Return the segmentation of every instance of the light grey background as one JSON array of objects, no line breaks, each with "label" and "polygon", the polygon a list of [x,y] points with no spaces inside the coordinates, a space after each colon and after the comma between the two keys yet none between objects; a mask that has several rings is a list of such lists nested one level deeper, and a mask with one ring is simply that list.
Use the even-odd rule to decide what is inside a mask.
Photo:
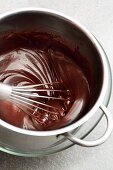
[{"label": "light grey background", "polygon": [[[108,56],[112,69],[113,73],[113,1],[111,0],[0,0],[0,13],[6,12],[6,11],[10,10],[23,7],[39,7],[48,8],[62,12],[67,15],[72,17],[88,28],[98,39],[104,48]],[[56,154],[49,156],[41,158],[27,158],[14,156],[6,154],[7,153],[0,152],[0,170],[113,170],[113,132],[112,134],[106,143],[98,147],[94,148],[83,148],[78,146],[74,146],[66,150]],[[93,139],[97,137],[103,133],[103,127],[105,127],[105,119],[103,118],[99,125],[95,129],[91,135],[89,135],[87,139]],[[109,105],[109,110],[113,113],[113,93]]]}]

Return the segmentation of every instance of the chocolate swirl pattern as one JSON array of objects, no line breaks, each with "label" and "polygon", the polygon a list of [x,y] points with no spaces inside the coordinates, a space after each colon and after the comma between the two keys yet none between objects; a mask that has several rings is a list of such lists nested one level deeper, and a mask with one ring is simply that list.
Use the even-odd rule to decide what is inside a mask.
[{"label": "chocolate swirl pattern", "polygon": [[[16,86],[21,86],[35,84],[51,83],[53,82],[62,81],[65,83],[65,87],[63,86],[59,87],[62,89],[69,89],[70,92],[69,95],[73,101],[65,101],[45,100],[39,99],[43,102],[55,107],[60,108],[64,110],[62,118],[57,115],[52,115],[46,112],[39,112],[38,116],[40,121],[36,122],[35,120],[30,117],[16,106],[6,101],[0,101],[0,118],[9,123],[15,126],[26,129],[37,130],[51,130],[60,128],[65,126],[75,121],[82,115],[83,115],[88,105],[90,91],[88,82],[82,71],[69,54],[65,49],[61,50],[61,46],[57,43],[57,47],[51,46],[49,41],[49,46],[45,47],[41,43],[41,48],[34,46],[26,48],[27,47],[16,48],[5,53],[0,56],[0,82]],[[52,95],[57,96],[58,94],[47,90],[46,95],[50,96]],[[45,87],[48,88],[48,85]]]}]

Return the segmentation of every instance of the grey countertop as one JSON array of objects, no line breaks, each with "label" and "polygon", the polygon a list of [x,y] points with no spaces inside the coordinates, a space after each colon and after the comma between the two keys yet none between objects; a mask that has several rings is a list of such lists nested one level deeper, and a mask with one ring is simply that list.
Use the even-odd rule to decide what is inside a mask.
[{"label": "grey countertop", "polygon": [[[62,12],[67,15],[72,17],[77,20],[92,32],[98,39],[104,48],[108,56],[112,69],[113,73],[113,1],[111,0],[54,0],[0,0],[0,13],[6,12],[6,11],[23,7],[33,7],[31,6],[37,7],[48,8]],[[93,148],[85,148],[78,146],[74,146],[66,150],[56,154],[40,158],[31,158],[19,157],[0,152],[0,170],[57,170],[109,170],[113,170],[113,132],[107,142],[100,146]],[[102,134],[103,132],[103,128],[105,125],[105,119],[103,118],[99,124],[95,129],[88,137],[87,139],[92,139]],[[112,94],[108,109],[109,108],[110,112],[113,112],[113,94]]]}]

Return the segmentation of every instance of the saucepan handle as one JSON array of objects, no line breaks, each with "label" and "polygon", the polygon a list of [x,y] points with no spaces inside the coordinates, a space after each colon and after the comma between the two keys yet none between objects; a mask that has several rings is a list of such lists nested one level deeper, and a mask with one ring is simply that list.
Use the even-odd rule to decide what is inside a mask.
[{"label": "saucepan handle", "polygon": [[104,105],[102,104],[100,107],[100,108],[104,113],[106,117],[107,121],[107,127],[105,133],[104,132],[103,136],[96,140],[92,141],[88,141],[80,139],[79,139],[75,137],[71,134],[68,132],[64,133],[63,135],[72,142],[81,146],[88,147],[92,147],[97,146],[105,142],[111,133],[113,128],[113,122],[112,117],[110,113]]}]

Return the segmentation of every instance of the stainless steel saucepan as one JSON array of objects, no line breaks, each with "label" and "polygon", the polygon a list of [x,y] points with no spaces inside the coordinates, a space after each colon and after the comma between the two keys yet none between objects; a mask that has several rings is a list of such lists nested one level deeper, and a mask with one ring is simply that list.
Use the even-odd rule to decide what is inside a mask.
[{"label": "stainless steel saucepan", "polygon": [[[75,48],[75,43],[79,48],[81,53],[87,57],[87,59],[90,63],[94,77],[94,83],[95,85],[94,90],[95,92],[93,98],[92,105],[90,109],[81,119],[74,123],[70,125],[60,129],[48,131],[34,131],[22,129],[14,126],[7,123],[0,119],[0,149],[9,151],[11,153],[15,154],[19,152],[28,156],[34,152],[34,151],[43,150],[57,144],[61,141],[69,140],[74,143],[83,146],[90,147],[99,145],[103,143],[108,138],[112,131],[113,127],[113,123],[111,115],[107,109],[104,105],[104,101],[107,99],[108,101],[108,92],[111,87],[111,72],[108,60],[105,53],[103,49],[99,43],[93,35],[85,28],[75,20],[57,12],[46,9],[32,8],[25,8],[3,14],[0,15],[0,34],[6,34],[6,32],[10,32],[14,31],[17,32],[27,30],[32,30],[44,32],[53,33],[60,36],[65,39],[65,41],[71,44],[71,48]],[[98,139],[94,141],[87,141],[79,138],[73,135],[73,130],[77,130],[91,118],[99,109],[104,113],[107,121],[107,127],[105,132],[103,136]],[[0,39],[0,44],[2,43]]]}]

